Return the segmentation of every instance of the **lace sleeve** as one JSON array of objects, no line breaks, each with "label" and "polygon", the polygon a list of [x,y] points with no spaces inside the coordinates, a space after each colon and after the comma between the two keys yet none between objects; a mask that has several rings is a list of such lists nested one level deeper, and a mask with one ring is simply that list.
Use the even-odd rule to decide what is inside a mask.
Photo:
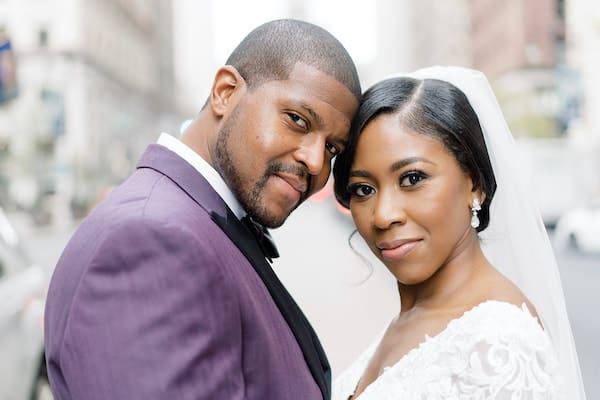
[{"label": "lace sleeve", "polygon": [[472,398],[505,400],[520,399],[559,399],[557,380],[558,379],[556,356],[551,346],[540,345],[529,338],[519,337],[519,335],[508,335],[493,341],[484,338],[474,343],[470,355],[461,371],[453,374],[459,394]]},{"label": "lace sleeve", "polygon": [[563,398],[560,393],[561,379],[556,353],[548,336],[539,325],[536,318],[532,316],[523,304],[522,309],[509,304],[495,302],[487,305],[469,318],[464,318],[460,323],[448,328],[448,335],[443,335],[429,350],[431,365],[428,372],[424,374],[421,388],[415,387],[417,391],[423,390],[429,395],[436,395],[442,398],[501,400],[554,400]]}]

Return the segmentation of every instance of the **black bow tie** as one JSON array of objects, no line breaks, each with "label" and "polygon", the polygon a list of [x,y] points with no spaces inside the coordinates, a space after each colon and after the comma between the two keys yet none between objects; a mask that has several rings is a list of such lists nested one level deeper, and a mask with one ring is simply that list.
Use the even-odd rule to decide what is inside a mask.
[{"label": "black bow tie", "polygon": [[273,239],[267,229],[262,225],[255,221],[247,215],[240,220],[250,231],[256,239],[265,257],[272,263],[272,258],[278,258],[279,254]]}]

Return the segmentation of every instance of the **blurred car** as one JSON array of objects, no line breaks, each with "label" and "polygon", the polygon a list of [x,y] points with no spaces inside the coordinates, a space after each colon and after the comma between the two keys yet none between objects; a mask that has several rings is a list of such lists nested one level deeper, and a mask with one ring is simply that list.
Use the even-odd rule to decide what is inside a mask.
[{"label": "blurred car", "polygon": [[600,202],[598,200],[588,206],[575,208],[565,213],[558,221],[555,231],[555,240],[558,246],[569,247],[587,253],[595,253],[600,254]]},{"label": "blurred car", "polygon": [[15,230],[0,207],[0,376],[0,400],[51,400],[52,396],[47,378],[43,346],[43,321],[44,299],[47,283],[47,277],[41,268],[31,263],[22,248]]}]

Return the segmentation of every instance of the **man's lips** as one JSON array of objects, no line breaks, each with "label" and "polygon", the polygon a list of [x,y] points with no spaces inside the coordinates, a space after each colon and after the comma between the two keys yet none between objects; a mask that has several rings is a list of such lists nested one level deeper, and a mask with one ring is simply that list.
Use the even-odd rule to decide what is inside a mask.
[{"label": "man's lips", "polygon": [[297,176],[283,173],[278,173],[275,175],[282,179],[298,192],[303,195],[305,195],[308,189],[307,184],[305,180]]},{"label": "man's lips", "polygon": [[421,239],[413,238],[408,239],[399,239],[388,241],[376,243],[376,245],[384,258],[393,260],[397,260],[402,258],[415,248],[421,241]]}]

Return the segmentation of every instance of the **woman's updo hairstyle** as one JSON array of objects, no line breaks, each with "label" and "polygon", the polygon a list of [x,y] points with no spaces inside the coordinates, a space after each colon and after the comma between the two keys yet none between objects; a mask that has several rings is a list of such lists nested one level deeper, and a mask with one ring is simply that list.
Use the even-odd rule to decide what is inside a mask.
[{"label": "woman's updo hairstyle", "polygon": [[430,136],[440,141],[456,159],[461,169],[469,175],[475,188],[486,194],[478,215],[480,222],[477,232],[483,231],[489,225],[489,210],[496,188],[496,183],[481,127],[477,116],[463,92],[449,82],[433,79],[420,80],[406,77],[400,77],[384,80],[374,85],[365,92],[359,109],[352,123],[348,145],[343,153],[336,158],[333,171],[335,181],[334,188],[336,199],[347,209],[350,205],[350,194],[348,190],[349,175],[354,159],[359,136],[368,123],[381,114],[393,114],[397,116],[400,125],[415,132]]}]

